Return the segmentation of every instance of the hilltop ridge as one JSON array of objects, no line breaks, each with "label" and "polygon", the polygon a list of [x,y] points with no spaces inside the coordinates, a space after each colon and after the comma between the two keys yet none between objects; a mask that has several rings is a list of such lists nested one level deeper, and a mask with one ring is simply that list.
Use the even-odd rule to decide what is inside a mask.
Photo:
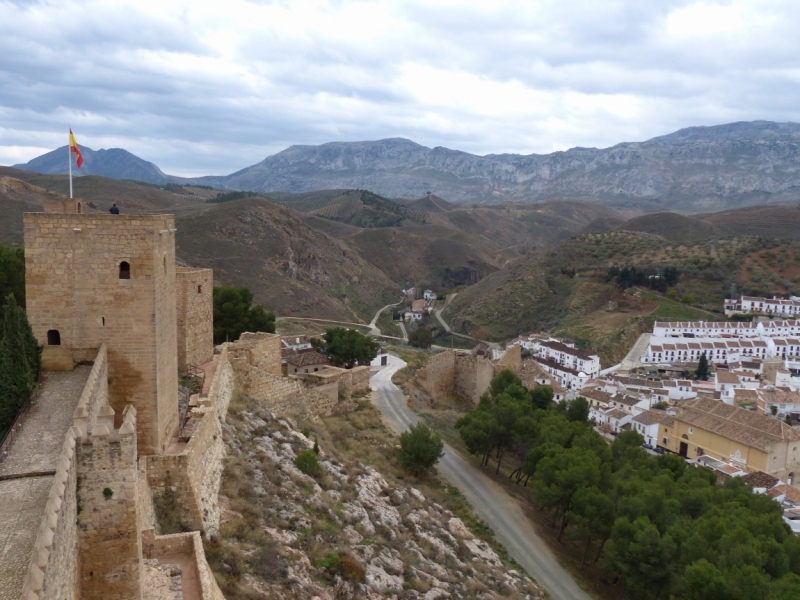
[{"label": "hilltop ridge", "polygon": [[[454,204],[496,204],[508,201],[533,202],[555,199],[594,202],[616,207],[651,212],[674,210],[705,212],[761,204],[785,204],[800,201],[800,124],[754,121],[685,129],[640,142],[625,142],[603,149],[579,147],[547,154],[491,154],[480,156],[439,146],[430,148],[401,137],[374,141],[332,142],[319,145],[294,145],[255,164],[225,176],[211,176],[187,179],[165,175],[158,167],[121,150],[87,151],[87,167],[112,177],[139,179],[154,183],[195,183],[233,190],[301,193],[332,189],[363,189],[388,198],[419,198],[429,192]],[[54,173],[67,171],[61,148],[17,167]]]}]

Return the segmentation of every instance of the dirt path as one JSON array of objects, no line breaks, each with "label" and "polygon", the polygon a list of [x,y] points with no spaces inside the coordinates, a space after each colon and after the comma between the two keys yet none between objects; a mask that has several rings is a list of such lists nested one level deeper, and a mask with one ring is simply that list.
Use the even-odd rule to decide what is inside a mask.
[{"label": "dirt path", "polygon": [[380,336],[382,333],[380,329],[376,326],[377,321],[382,313],[387,309],[394,306],[396,306],[401,303],[399,302],[387,305],[377,311],[371,322],[368,324],[371,329],[371,334]]},{"label": "dirt path", "polygon": [[[505,546],[511,556],[556,600],[591,600],[591,596],[581,588],[573,578],[559,563],[545,542],[537,534],[531,522],[525,514],[520,503],[476,467],[445,445],[445,454],[437,466],[437,471],[463,494],[479,515],[494,532],[498,541]],[[420,420],[418,416],[408,408],[405,394],[391,382],[392,375],[407,364],[399,358],[389,354],[389,365],[371,376],[372,400],[382,412],[390,428],[399,434]]]},{"label": "dirt path", "polygon": [[435,311],[435,316],[445,330],[445,331],[454,336],[474,342],[482,342],[495,349],[501,349],[500,345],[496,343],[478,339],[471,336],[453,331],[452,329],[444,320],[441,313],[458,293],[454,293],[447,296],[447,298],[443,307]]}]

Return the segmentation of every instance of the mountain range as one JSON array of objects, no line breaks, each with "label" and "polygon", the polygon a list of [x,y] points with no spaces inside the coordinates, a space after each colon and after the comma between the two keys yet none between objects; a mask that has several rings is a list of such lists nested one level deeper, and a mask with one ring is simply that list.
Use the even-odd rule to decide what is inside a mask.
[{"label": "mountain range", "polygon": [[[480,156],[442,147],[429,148],[403,138],[358,142],[335,142],[314,146],[296,145],[230,175],[185,179],[164,174],[157,166],[120,149],[94,151],[85,148],[86,172],[121,179],[135,179],[154,184],[203,184],[227,190],[300,193],[326,189],[365,189],[389,198],[418,198],[430,191],[448,201],[463,204],[497,204],[508,201],[531,202],[558,199],[598,202],[612,207],[650,212],[673,210],[696,212],[728,209],[758,204],[786,204],[800,201],[800,124],[753,121],[706,127],[692,127],[643,142],[625,142],[606,149],[576,148],[544,155],[495,154]],[[45,173],[66,173],[66,146],[15,167]]]}]

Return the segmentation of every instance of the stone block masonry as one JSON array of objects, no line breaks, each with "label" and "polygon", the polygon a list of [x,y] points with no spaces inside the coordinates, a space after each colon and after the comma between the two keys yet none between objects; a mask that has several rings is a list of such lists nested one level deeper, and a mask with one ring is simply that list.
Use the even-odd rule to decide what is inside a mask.
[{"label": "stone block masonry", "polygon": [[91,436],[81,439],[77,446],[79,482],[77,495],[81,510],[78,519],[79,541],[79,574],[82,599],[140,598],[142,593],[142,551],[138,509],[138,482],[136,431],[136,411],[131,405],[124,410],[122,427],[118,430],[113,430],[113,416],[99,418]]},{"label": "stone block masonry", "polygon": [[199,421],[186,446],[179,454],[144,457],[148,485],[153,496],[158,496],[170,491],[178,497],[178,508],[186,524],[197,530],[212,535],[217,532],[219,525],[219,508],[217,500],[223,467],[224,453],[221,424],[224,420],[232,396],[236,386],[236,378],[229,359],[229,348],[224,345],[207,399],[200,398],[200,405],[190,411],[189,421]]},{"label": "stone block masonry", "polygon": [[416,379],[419,386],[429,395],[434,398],[445,398],[454,396],[455,392],[455,364],[456,352],[452,350],[446,350],[430,357],[423,367],[419,368],[417,372]]},{"label": "stone block masonry", "polygon": [[108,347],[110,404],[119,419],[125,406],[130,403],[137,407],[138,447],[142,454],[162,453],[178,426],[176,288],[174,241],[174,217],[170,215],[130,215],[26,213],[24,217],[27,311],[35,335],[41,344],[60,346],[71,354],[74,361],[91,360],[102,343]]},{"label": "stone block masonry", "polygon": [[477,404],[482,394],[487,391],[495,372],[495,365],[488,359],[465,354],[452,350],[447,350],[430,357],[424,366],[417,371],[416,380],[417,385],[429,396],[433,398],[442,398],[458,396]]},{"label": "stone block masonry", "polygon": [[213,354],[213,271],[209,269],[201,269],[176,267],[178,363],[180,370],[185,370],[189,364],[202,365],[212,360]]}]

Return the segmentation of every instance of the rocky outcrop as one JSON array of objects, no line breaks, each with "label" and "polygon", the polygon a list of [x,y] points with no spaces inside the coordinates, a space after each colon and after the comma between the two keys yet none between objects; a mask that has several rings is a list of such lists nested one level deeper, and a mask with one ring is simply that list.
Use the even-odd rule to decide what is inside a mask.
[{"label": "rocky outcrop", "polygon": [[[326,454],[324,447],[319,454],[321,473],[314,478],[304,474],[293,464],[298,453],[315,445],[287,419],[278,419],[261,407],[229,415],[225,437],[229,449],[224,489],[233,490],[235,478],[240,491],[251,485],[254,497],[248,504],[238,501],[235,494],[221,496],[223,519],[220,538],[210,541],[212,565],[228,597],[249,587],[272,598],[301,598],[324,600],[351,598],[374,600],[387,598],[448,599],[543,598],[543,592],[526,576],[506,566],[489,544],[477,538],[460,519],[413,487],[390,485],[378,471],[360,464],[341,464]],[[245,521],[253,529],[259,529],[266,538],[258,543],[270,549],[272,571],[258,575],[258,568],[240,576],[234,590],[231,574],[236,551],[247,555],[258,551],[242,532]],[[258,518],[243,513],[253,511]]]}]

